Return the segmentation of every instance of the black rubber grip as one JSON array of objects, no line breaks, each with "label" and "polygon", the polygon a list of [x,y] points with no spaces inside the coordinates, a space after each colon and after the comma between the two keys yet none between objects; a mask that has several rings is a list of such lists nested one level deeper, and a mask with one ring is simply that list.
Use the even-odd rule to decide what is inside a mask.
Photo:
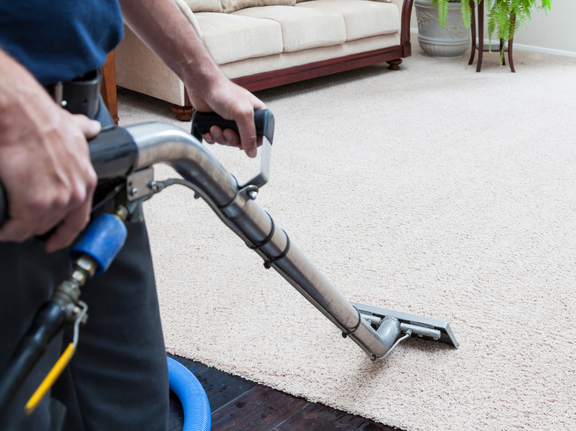
[{"label": "black rubber grip", "polygon": [[[113,127],[104,130],[95,138],[89,141],[90,157],[99,181],[117,178],[128,175],[132,170],[136,161],[138,153],[137,147],[132,137],[125,129],[117,127]],[[8,203],[6,193],[0,182],[0,226],[8,219]]]},{"label": "black rubber grip", "polygon": [[[238,128],[236,122],[230,120],[226,120],[214,113],[203,113],[195,111],[192,118],[192,125],[191,134],[200,141],[202,140],[202,136],[209,131],[212,126],[219,126],[222,130],[227,129],[232,129],[238,133]],[[257,135],[264,135],[271,144],[273,142],[274,132],[274,117],[271,111],[267,109],[254,110],[254,117]]]},{"label": "black rubber grip", "polygon": [[118,127],[113,127],[104,130],[96,137],[89,141],[90,157],[99,181],[117,178],[127,175],[131,172],[137,159],[138,151],[137,147],[131,135],[125,129]]}]

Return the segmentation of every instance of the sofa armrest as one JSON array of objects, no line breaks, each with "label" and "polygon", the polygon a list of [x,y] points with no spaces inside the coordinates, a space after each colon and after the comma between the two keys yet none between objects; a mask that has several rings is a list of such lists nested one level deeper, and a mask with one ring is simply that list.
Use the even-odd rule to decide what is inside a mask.
[{"label": "sofa armrest", "polygon": [[407,57],[411,55],[410,31],[410,27],[411,15],[413,7],[413,0],[391,0],[391,3],[396,4],[399,9],[401,17],[401,32],[400,36],[401,40],[401,44],[403,48],[403,57]]},{"label": "sofa armrest", "polygon": [[197,20],[189,6],[188,6],[184,0],[176,0],[176,2],[183,13],[191,24],[197,34],[202,41],[203,41],[202,33],[199,25]]}]

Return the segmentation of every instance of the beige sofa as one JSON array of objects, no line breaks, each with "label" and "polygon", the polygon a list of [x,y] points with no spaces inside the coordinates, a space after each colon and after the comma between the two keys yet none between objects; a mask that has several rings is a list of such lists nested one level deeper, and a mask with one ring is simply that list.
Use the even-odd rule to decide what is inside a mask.
[{"label": "beige sofa", "polygon": [[[228,78],[251,91],[263,89],[386,61],[390,64],[390,69],[398,69],[402,58],[410,55],[409,23],[413,0],[313,0],[296,2],[292,0],[176,0],[180,8],[192,25],[217,64]],[[173,103],[179,119],[189,120],[193,110],[182,81],[161,62],[127,27],[126,36],[116,50],[116,67],[117,85]]]}]

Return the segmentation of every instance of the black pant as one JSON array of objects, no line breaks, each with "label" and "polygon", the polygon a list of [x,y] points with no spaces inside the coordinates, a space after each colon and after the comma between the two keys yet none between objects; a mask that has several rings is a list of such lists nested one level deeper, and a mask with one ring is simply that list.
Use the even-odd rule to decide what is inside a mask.
[{"label": "black pant", "polygon": [[[107,272],[88,281],[82,290],[81,299],[89,305],[88,325],[81,328],[78,349],[74,357],[52,390],[51,396],[62,402],[67,408],[65,429],[71,431],[166,430],[168,411],[168,380],[164,345],[151,257],[145,223],[128,223],[128,241]],[[31,239],[23,243],[0,243],[0,373],[22,336],[28,329],[36,311],[50,297],[54,287],[71,274],[70,249],[46,255],[43,241]],[[47,396],[31,416],[26,417],[23,412],[24,405],[71,339],[72,332],[67,329],[64,334],[56,337],[17,395],[0,426],[0,430],[26,430],[47,431],[50,423],[49,397]],[[113,122],[100,99],[100,108],[95,117],[105,126]]]}]

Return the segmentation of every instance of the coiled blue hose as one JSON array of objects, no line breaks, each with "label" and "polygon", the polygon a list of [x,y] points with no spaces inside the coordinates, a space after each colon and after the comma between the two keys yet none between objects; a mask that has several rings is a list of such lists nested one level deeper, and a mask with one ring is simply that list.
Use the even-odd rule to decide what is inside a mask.
[{"label": "coiled blue hose", "polygon": [[183,407],[184,415],[184,424],[183,431],[211,431],[211,411],[209,402],[206,394],[202,386],[194,374],[181,364],[171,358],[167,357],[168,370],[169,374],[169,387],[178,397]]}]

